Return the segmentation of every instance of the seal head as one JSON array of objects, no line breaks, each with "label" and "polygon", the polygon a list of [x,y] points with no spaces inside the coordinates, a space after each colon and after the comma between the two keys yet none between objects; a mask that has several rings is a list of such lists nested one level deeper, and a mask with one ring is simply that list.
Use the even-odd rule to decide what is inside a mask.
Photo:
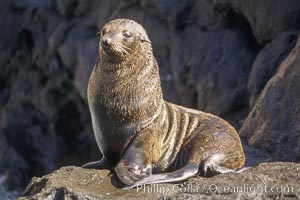
[{"label": "seal head", "polygon": [[113,20],[107,23],[98,34],[101,34],[100,47],[100,52],[103,58],[108,60],[108,62],[117,63],[125,60],[133,54],[140,49],[139,44],[145,42],[151,43],[143,27],[134,21],[126,19],[116,19],[118,20]]}]

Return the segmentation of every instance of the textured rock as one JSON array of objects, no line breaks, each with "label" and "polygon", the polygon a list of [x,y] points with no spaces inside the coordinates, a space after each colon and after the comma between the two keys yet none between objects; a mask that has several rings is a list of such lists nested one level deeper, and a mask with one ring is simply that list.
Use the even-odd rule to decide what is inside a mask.
[{"label": "textured rock", "polygon": [[242,141],[243,148],[245,155],[246,160],[245,161],[245,166],[250,167],[252,167],[259,164],[260,163],[266,162],[270,162],[274,160],[272,158],[269,154],[262,150],[260,150],[256,148],[250,146],[245,143],[247,142]]},{"label": "textured rock", "polygon": [[267,82],[271,79],[273,75],[275,75],[280,64],[284,60],[295,45],[298,36],[298,32],[289,31],[283,33],[279,35],[271,42],[264,47],[258,54],[252,67],[250,75],[249,74],[248,88],[250,95],[250,107],[251,109],[254,105],[258,96],[265,86]]},{"label": "textured rock", "polygon": [[259,0],[218,0],[214,1],[204,0],[199,1],[195,1],[195,4],[192,9],[191,20],[200,26],[206,29],[213,30],[219,29],[230,26],[242,25],[245,27],[250,27],[256,39],[260,43],[264,43],[274,39],[277,35],[286,30],[296,29],[300,29],[299,19],[300,21],[300,5],[298,0],[289,0],[285,1],[275,0],[267,0],[263,1]]},{"label": "textured rock", "polygon": [[[97,147],[93,139],[91,128],[86,124],[90,123],[88,108],[73,84],[73,78],[74,70],[68,73],[68,68],[62,65],[57,52],[59,47],[65,38],[64,34],[68,32],[69,26],[65,25],[60,34],[56,34],[57,44],[52,43],[55,39],[51,37],[57,23],[57,16],[53,14],[47,5],[27,1],[22,4],[15,5],[11,2],[6,4],[8,8],[1,7],[5,12],[16,13],[15,23],[19,23],[14,30],[7,28],[13,33],[5,35],[4,40],[0,45],[4,53],[0,57],[1,66],[0,81],[0,133],[4,136],[0,138],[0,143],[4,144],[6,156],[2,157],[0,174],[6,173],[6,183],[10,190],[25,186],[31,176],[45,174],[66,163],[81,163],[101,155],[90,156],[92,151],[96,152]],[[82,152],[86,152],[85,156],[79,156]]]},{"label": "textured rock", "polygon": [[[204,0],[200,1],[195,1],[195,4],[192,6],[190,20],[195,21],[196,24],[201,27],[205,29],[211,30],[220,29],[226,27],[227,24],[228,26],[228,13],[230,9],[232,9],[233,0],[219,0],[215,1]],[[201,12],[198,11],[201,10]]]},{"label": "textured rock", "polygon": [[251,146],[254,146],[267,151],[273,156],[275,160],[279,160],[300,161],[300,129],[299,125],[300,113],[300,59],[300,39],[299,37],[296,46],[285,60],[280,64],[278,71],[266,85],[266,86],[259,97],[254,107],[246,119],[240,131],[240,135],[245,138]]},{"label": "textured rock", "polygon": [[64,42],[58,49],[58,54],[61,59],[62,63],[74,77],[74,84],[81,97],[86,100],[87,88],[88,80],[94,64],[96,62],[98,45],[99,39],[95,35],[95,31],[92,31],[85,28],[79,27],[75,27],[70,30],[67,38]]},{"label": "textured rock", "polygon": [[[11,190],[22,187],[25,184],[27,184],[25,180],[31,177],[29,175],[30,169],[27,163],[18,153],[18,152],[8,144],[5,136],[2,131],[1,133],[0,131],[0,174],[5,174],[6,179],[5,181],[7,188],[7,189]],[[1,186],[4,182],[0,176],[0,184]]]},{"label": "textured rock", "polygon": [[205,32],[200,29],[191,27],[184,30],[179,37],[176,35],[172,41],[171,62],[172,70],[174,77],[176,87],[181,95],[181,100],[186,105],[190,105],[204,111],[213,113],[220,116],[223,116],[233,111],[239,110],[247,105],[248,101],[247,81],[256,52],[256,50],[249,41],[249,39],[241,30],[227,29],[216,32],[215,31]]},{"label": "textured rock", "polygon": [[78,17],[82,16],[88,12],[91,8],[93,4],[93,0],[68,0],[62,1],[56,0],[55,3],[58,11],[60,15],[61,15],[65,18],[69,19],[73,17]]},{"label": "textured rock", "polygon": [[234,0],[234,7],[246,17],[251,27],[253,33],[258,42],[262,43],[274,39],[278,34],[287,30],[300,28],[300,4],[298,0],[288,0],[284,1],[278,0],[263,0],[265,1],[257,0]]},{"label": "textured rock", "polygon": [[198,177],[192,178],[181,184],[159,184],[133,189],[129,191],[121,190],[122,185],[113,174],[109,177],[107,170],[88,170],[75,167],[65,167],[60,169],[49,175],[39,178],[33,178],[23,193],[19,200],[40,199],[134,199],[221,199],[276,199],[296,199],[300,197],[300,193],[299,189],[300,185],[300,164],[290,163],[281,163],[263,163],[258,166],[240,174],[235,174],[231,173],[218,175],[211,178],[206,178]]},{"label": "textured rock", "polygon": [[5,178],[6,180],[5,176],[0,176],[0,196],[2,199],[9,200],[14,200],[16,199],[20,196],[21,192],[22,191],[8,191],[8,189],[5,183],[6,182]]}]

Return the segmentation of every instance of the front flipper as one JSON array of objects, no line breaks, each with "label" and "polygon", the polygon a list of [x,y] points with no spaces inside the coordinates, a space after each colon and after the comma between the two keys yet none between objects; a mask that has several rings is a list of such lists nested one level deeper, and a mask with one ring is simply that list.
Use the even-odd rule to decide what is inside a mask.
[{"label": "front flipper", "polygon": [[182,181],[194,176],[198,173],[198,164],[191,163],[173,172],[161,174],[155,174],[145,178],[139,181],[130,186],[123,188],[125,190],[129,190],[140,185],[153,184],[161,183],[172,182]]},{"label": "front flipper", "polygon": [[109,165],[106,159],[106,158],[103,157],[101,160],[91,162],[87,163],[80,167],[83,167],[81,168],[94,169],[109,169]]}]

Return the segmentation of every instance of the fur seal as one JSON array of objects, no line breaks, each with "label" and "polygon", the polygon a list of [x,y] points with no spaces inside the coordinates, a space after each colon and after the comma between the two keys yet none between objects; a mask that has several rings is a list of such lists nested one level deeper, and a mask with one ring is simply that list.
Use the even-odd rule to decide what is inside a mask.
[{"label": "fur seal", "polygon": [[240,139],[234,128],[224,120],[214,115],[172,104],[163,100],[158,64],[153,54],[151,43],[144,28],[136,22],[128,19],[117,19],[109,22],[102,28],[97,61],[91,74],[88,86],[88,102],[91,114],[93,129],[98,146],[103,155],[102,160],[86,164],[82,167],[103,169],[108,168],[113,169],[120,180],[130,188],[143,184],[147,184],[180,181],[199,174],[208,177],[219,173],[236,172],[244,165],[245,158]]}]

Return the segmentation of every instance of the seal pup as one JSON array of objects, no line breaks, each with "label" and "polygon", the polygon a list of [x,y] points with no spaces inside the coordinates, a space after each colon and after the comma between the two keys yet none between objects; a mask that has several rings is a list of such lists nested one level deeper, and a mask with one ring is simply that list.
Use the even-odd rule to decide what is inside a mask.
[{"label": "seal pup", "polygon": [[222,173],[243,171],[238,169],[244,165],[245,158],[240,139],[234,128],[224,120],[211,114],[187,108],[170,103],[163,100],[158,64],[153,54],[152,45],[144,28],[135,21],[127,19],[116,19],[105,24],[100,33],[101,36],[99,46],[98,58],[91,75],[88,86],[88,102],[96,141],[103,156],[102,160],[86,164],[82,167],[88,168],[109,169],[114,170],[119,178],[124,184],[128,185],[127,190],[138,185],[157,183],[181,181],[199,174],[207,177]]}]

